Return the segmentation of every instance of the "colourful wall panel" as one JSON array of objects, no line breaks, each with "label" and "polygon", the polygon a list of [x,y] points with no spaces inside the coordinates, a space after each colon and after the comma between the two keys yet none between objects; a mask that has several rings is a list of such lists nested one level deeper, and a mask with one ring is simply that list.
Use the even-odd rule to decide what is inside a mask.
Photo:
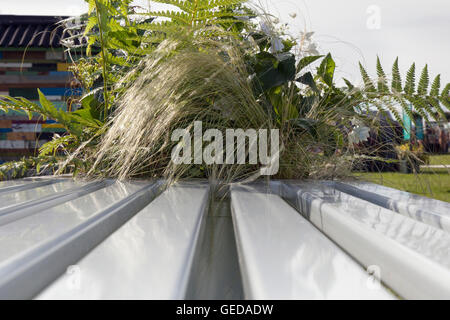
[{"label": "colourful wall panel", "polygon": [[54,96],[71,96],[73,95],[78,96],[82,94],[82,90],[79,88],[74,88],[74,89],[62,87],[58,87],[54,88],[40,88],[41,92],[45,95]]},{"label": "colourful wall panel", "polygon": [[26,149],[28,145],[25,141],[20,141],[4,140],[0,140],[0,149]]},{"label": "colourful wall panel", "polygon": [[57,71],[57,64],[55,63],[33,63],[31,69],[30,67],[30,71]]},{"label": "colourful wall panel", "polygon": [[57,63],[57,71],[68,71],[69,64],[67,63]]},{"label": "colourful wall panel", "polygon": [[64,58],[64,52],[62,51],[57,51],[54,50],[50,51],[46,51],[45,54],[45,59],[48,60],[63,60]]},{"label": "colourful wall panel", "polygon": [[28,141],[32,141],[36,139],[36,134],[33,132],[11,132],[7,133],[7,140],[17,141],[21,140]]},{"label": "colourful wall panel", "polygon": [[9,95],[13,97],[23,97],[27,99],[35,100],[39,99],[38,93],[36,88],[10,88],[9,91]]},{"label": "colourful wall panel", "polygon": [[50,76],[65,77],[71,77],[72,75],[73,74],[69,71],[50,71],[49,74]]},{"label": "colourful wall panel", "polygon": [[32,67],[32,63],[28,63],[14,62],[0,62],[0,68],[30,68]]},{"label": "colourful wall panel", "polygon": [[18,123],[14,121],[13,122],[11,127],[13,132],[40,132],[41,130],[41,124],[35,123]]},{"label": "colourful wall panel", "polygon": [[11,128],[12,124],[12,121],[10,120],[0,120],[0,128]]},{"label": "colourful wall panel", "polygon": [[44,123],[46,124],[42,124],[42,128],[44,129],[45,128],[63,128],[65,127],[61,124],[57,123]]},{"label": "colourful wall panel", "polygon": [[25,51],[22,50],[18,51],[4,51],[3,54],[3,58],[6,60],[14,60],[18,61],[27,60],[45,60],[46,56],[46,52],[44,51],[32,51],[28,50],[24,52]]}]

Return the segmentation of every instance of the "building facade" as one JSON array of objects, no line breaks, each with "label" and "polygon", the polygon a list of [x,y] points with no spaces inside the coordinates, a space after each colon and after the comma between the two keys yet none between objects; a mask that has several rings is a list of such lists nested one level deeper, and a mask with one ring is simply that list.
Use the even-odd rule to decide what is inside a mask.
[{"label": "building facade", "polygon": [[[37,88],[60,109],[70,111],[74,97],[80,96],[80,90],[75,82],[69,69],[69,62],[59,41],[68,35],[58,22],[65,17],[45,16],[30,16],[0,15],[0,95],[8,95],[14,97],[22,97],[39,104]],[[36,155],[38,147],[51,139],[55,133],[64,134],[63,126],[50,119],[45,120],[37,114],[33,115],[31,119],[23,112],[11,110],[7,113],[0,111],[0,163],[19,159],[24,156]]]}]

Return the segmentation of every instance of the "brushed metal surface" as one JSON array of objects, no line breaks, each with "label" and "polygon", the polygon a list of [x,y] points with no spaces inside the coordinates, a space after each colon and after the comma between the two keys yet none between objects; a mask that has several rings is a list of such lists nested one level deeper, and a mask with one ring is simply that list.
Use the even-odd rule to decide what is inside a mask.
[{"label": "brushed metal surface", "polygon": [[75,264],[79,269],[79,286],[74,288],[69,285],[73,275],[67,273],[62,276],[39,295],[36,299],[181,299],[185,297],[187,285],[203,216],[207,207],[208,197],[208,186],[192,187],[173,186],[159,196],[80,261]]},{"label": "brushed metal surface", "polygon": [[291,201],[303,215],[356,259],[365,266],[376,266],[380,268],[382,280],[404,298],[411,299],[445,299],[450,298],[450,240],[449,233],[352,196],[320,184],[290,183],[284,187],[289,190],[284,193],[289,197],[296,193],[296,198]]},{"label": "brushed metal surface", "polygon": [[0,299],[26,299],[31,298],[66,270],[68,266],[82,258],[94,247],[150,202],[158,192],[159,184],[151,183],[147,185],[117,182],[110,186],[80,198],[21,219],[0,227],[0,241],[2,245],[0,260]]},{"label": "brushed metal surface", "polygon": [[70,200],[75,199],[112,184],[114,181],[99,181],[88,183],[77,181],[63,180],[60,182],[46,186],[40,186],[36,188],[18,192],[5,194],[0,194],[0,226],[52,207]]},{"label": "brushed metal surface", "polygon": [[[213,193],[207,182],[199,180],[181,183],[167,187],[163,181],[74,181],[67,177],[42,177],[0,182],[0,299],[303,299],[441,299],[450,298],[450,233],[448,228],[449,204],[373,184],[354,183],[282,181],[237,185]],[[374,285],[374,277],[365,270],[379,270],[383,286]]]},{"label": "brushed metal surface", "polygon": [[235,187],[231,191],[232,208],[239,254],[246,298],[253,299],[393,299],[392,295],[382,287],[373,291],[367,284],[370,277],[361,266],[354,261],[331,241],[315,228],[295,210],[276,194],[262,193],[252,188],[242,187]]},{"label": "brushed metal surface", "polygon": [[363,182],[342,183],[338,182],[331,185],[341,191],[399,213],[425,223],[444,230],[450,233],[450,203],[445,202],[417,195],[376,184]]},{"label": "brushed metal surface", "polygon": [[0,194],[2,194],[21,191],[24,190],[31,189],[52,184],[57,182],[57,180],[52,180],[48,179],[50,180],[25,180],[6,182],[0,182]]}]

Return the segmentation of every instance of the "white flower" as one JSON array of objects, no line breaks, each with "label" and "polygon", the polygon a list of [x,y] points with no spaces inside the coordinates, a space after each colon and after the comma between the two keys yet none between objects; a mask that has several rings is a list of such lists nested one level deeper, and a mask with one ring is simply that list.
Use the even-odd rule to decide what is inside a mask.
[{"label": "white flower", "polygon": [[319,53],[317,49],[317,45],[314,43],[310,43],[307,49],[306,48],[306,52],[310,54],[311,55],[319,55]]},{"label": "white flower", "polygon": [[262,32],[266,34],[267,36],[271,36],[272,32],[272,31],[270,27],[267,23],[263,22],[260,23],[260,24]]},{"label": "white flower", "polygon": [[306,41],[312,41],[312,36],[313,36],[315,32],[300,32],[300,37]]},{"label": "white flower", "polygon": [[262,32],[266,34],[266,36],[270,38],[271,44],[270,52],[273,53],[277,53],[281,52],[284,48],[284,46],[280,37],[275,36],[275,32],[273,30],[270,25],[264,22],[261,22],[260,24]]},{"label": "white flower", "polygon": [[284,46],[281,39],[277,37],[275,37],[271,39],[271,45],[270,52],[272,53],[276,53],[281,52],[284,48]]},{"label": "white flower", "polygon": [[370,128],[363,126],[357,126],[349,133],[348,138],[350,143],[353,144],[358,144],[358,143],[367,141],[370,135]]}]

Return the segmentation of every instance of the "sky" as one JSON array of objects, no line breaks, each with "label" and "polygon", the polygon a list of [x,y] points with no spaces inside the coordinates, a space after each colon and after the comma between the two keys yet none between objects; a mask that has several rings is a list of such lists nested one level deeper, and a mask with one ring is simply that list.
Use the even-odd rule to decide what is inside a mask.
[{"label": "sky", "polygon": [[[367,67],[371,75],[375,75],[375,62],[378,54],[387,74],[398,55],[403,76],[414,61],[419,69],[428,63],[431,78],[440,72],[444,83],[450,82],[450,1],[446,0],[287,0],[258,0],[258,4],[279,18],[282,22],[290,24],[290,33],[295,36],[302,31],[315,31],[314,39],[317,43],[321,53],[331,52],[337,64],[337,76],[347,78],[356,83],[360,82],[358,67],[359,60]],[[59,15],[76,15],[88,10],[84,0],[0,0],[0,14]],[[136,0],[137,3],[148,6],[149,0]]]}]

